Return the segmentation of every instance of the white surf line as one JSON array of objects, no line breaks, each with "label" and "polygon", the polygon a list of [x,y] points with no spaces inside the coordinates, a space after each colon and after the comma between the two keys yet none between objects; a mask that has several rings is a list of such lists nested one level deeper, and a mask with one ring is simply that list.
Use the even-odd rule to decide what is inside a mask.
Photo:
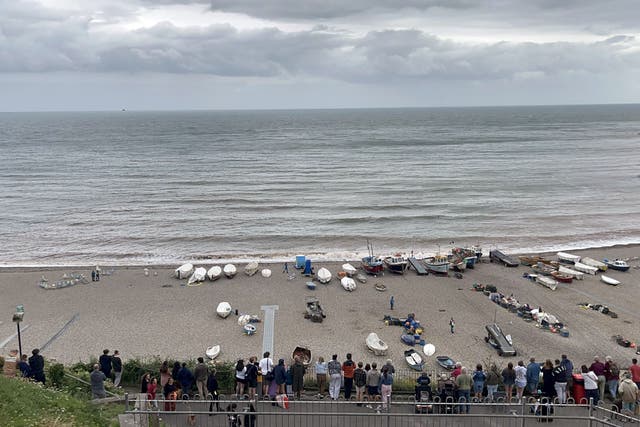
[{"label": "white surf line", "polygon": [[263,341],[263,346],[262,353],[269,352],[273,357],[274,353],[274,338],[275,316],[275,312],[279,309],[279,305],[269,305],[267,306],[261,306],[261,310],[265,312],[264,320]]},{"label": "white surf line", "polygon": [[[0,348],[5,348],[6,345],[18,336],[17,332],[15,333],[0,343]],[[21,328],[21,333],[28,329],[30,326],[31,325],[26,325],[22,327]]]},{"label": "white surf line", "polygon": [[54,335],[43,345],[40,347],[40,351],[44,351],[51,343],[64,333],[69,326],[80,316],[77,312],[68,322],[66,322],[64,326]]}]

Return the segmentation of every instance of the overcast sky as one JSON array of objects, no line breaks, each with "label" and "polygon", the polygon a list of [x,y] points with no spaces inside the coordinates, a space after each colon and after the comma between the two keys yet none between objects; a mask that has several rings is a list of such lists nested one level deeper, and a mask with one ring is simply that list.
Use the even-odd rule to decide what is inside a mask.
[{"label": "overcast sky", "polygon": [[0,111],[144,109],[142,110],[438,106],[617,103],[640,102],[640,0],[223,0],[205,1],[173,0],[0,0]]}]

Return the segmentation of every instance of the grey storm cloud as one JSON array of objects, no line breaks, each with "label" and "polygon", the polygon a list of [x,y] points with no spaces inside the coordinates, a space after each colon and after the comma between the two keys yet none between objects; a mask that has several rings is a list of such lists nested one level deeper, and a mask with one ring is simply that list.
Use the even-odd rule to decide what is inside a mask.
[{"label": "grey storm cloud", "polygon": [[[184,27],[165,22],[148,27],[108,35],[90,30],[93,16],[80,16],[43,8],[36,3],[14,3],[0,0],[3,12],[0,16],[0,72],[38,72],[61,71],[88,72],[149,72],[248,77],[324,77],[351,82],[371,82],[404,79],[504,79],[553,75],[567,73],[593,73],[608,72],[617,67],[637,70],[640,66],[640,54],[635,36],[620,34],[593,42],[520,43],[516,42],[480,43],[461,43],[416,29],[379,29],[360,34],[338,27],[319,24],[307,30],[285,32],[275,26],[241,31],[230,24]],[[277,1],[269,2],[248,1],[236,2],[223,0],[212,2],[212,6],[228,11],[245,8],[253,14],[268,13],[262,9],[268,8],[273,14],[298,13],[291,9],[311,10],[317,7],[319,16],[363,10],[366,2]],[[372,1],[372,7],[389,8],[404,6],[427,8],[441,5],[439,1]],[[115,7],[102,19],[123,20],[133,9]],[[469,7],[469,1],[445,2],[461,8]],[[531,2],[538,7],[552,3],[547,1]],[[593,7],[597,3],[586,0],[580,4]],[[570,8],[579,2],[568,2]],[[176,1],[163,3],[192,3]]]}]

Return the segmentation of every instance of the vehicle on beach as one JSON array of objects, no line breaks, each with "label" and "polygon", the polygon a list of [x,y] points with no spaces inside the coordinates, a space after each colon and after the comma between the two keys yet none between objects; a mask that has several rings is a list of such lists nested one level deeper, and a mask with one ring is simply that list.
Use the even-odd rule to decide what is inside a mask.
[{"label": "vehicle on beach", "polygon": [[500,327],[495,323],[484,326],[487,332],[487,336],[485,337],[485,341],[495,348],[500,356],[516,356],[516,351],[513,347],[512,340],[510,335],[505,335]]},{"label": "vehicle on beach", "polygon": [[491,250],[489,256],[490,262],[497,262],[502,264],[507,267],[518,267],[520,263],[509,256],[498,250]]},{"label": "vehicle on beach", "polygon": [[622,283],[621,282],[611,277],[605,275],[601,275],[601,277],[600,277],[602,282],[608,285],[615,286],[617,286]]},{"label": "vehicle on beach", "polygon": [[630,267],[628,263],[623,260],[617,259],[610,261],[607,259],[603,259],[604,263],[606,264],[608,268],[615,270],[622,271],[624,272],[629,270]]},{"label": "vehicle on beach", "polygon": [[404,274],[408,268],[409,264],[407,259],[399,254],[384,258],[383,262],[389,271],[396,274]]}]

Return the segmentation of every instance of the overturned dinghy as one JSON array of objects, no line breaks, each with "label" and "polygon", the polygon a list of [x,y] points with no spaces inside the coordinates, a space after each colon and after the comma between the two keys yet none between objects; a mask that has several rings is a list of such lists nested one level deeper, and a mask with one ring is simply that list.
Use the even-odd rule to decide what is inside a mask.
[{"label": "overturned dinghy", "polygon": [[244,271],[246,275],[251,276],[255,275],[257,272],[259,267],[258,262],[253,261],[246,265]]},{"label": "overturned dinghy", "polygon": [[354,291],[356,288],[356,283],[353,278],[347,277],[343,277],[341,280],[342,287],[347,291],[350,292]]},{"label": "overturned dinghy", "polygon": [[361,273],[360,273],[356,275],[355,278],[357,281],[363,284],[367,282],[367,279],[365,275]]},{"label": "overturned dinghy", "polygon": [[327,269],[323,267],[318,270],[317,274],[317,278],[320,283],[324,284],[328,283],[331,279],[332,277],[331,272]]},{"label": "overturned dinghy", "polygon": [[191,276],[188,280],[188,285],[191,285],[202,282],[204,281],[207,273],[207,270],[203,267],[197,267]]},{"label": "overturned dinghy", "polygon": [[388,349],[388,345],[383,341],[379,337],[374,331],[367,336],[366,340],[366,344],[369,349],[377,356],[383,356],[387,354]]},{"label": "overturned dinghy", "polygon": [[226,264],[223,270],[224,273],[226,277],[230,279],[234,277],[236,275],[237,271],[237,270],[234,264]]},{"label": "overturned dinghy", "polygon": [[622,283],[621,282],[611,277],[605,275],[601,275],[601,281],[606,284],[609,285],[613,286],[617,286]]},{"label": "overturned dinghy", "polygon": [[186,263],[179,267],[175,270],[175,276],[179,279],[187,278],[188,277],[192,274],[194,269],[193,264],[189,263]]},{"label": "overturned dinghy", "polygon": [[357,269],[352,265],[348,263],[346,263],[342,265],[342,270],[350,277],[354,275],[356,273]]},{"label": "overturned dinghy", "polygon": [[222,275],[222,271],[221,267],[217,266],[212,266],[207,272],[207,276],[211,282],[219,279]]},{"label": "overturned dinghy", "polygon": [[218,315],[219,316],[223,318],[227,318],[230,314],[232,310],[231,305],[227,302],[221,302],[217,307],[216,311]]},{"label": "overturned dinghy", "polygon": [[208,358],[213,360],[214,359],[220,354],[221,350],[221,346],[219,345],[215,345],[206,349],[205,353]]},{"label": "overturned dinghy", "polygon": [[262,277],[267,278],[271,277],[272,273],[273,272],[269,269],[263,269],[261,272]]},{"label": "overturned dinghy", "polygon": [[408,365],[413,369],[421,372],[424,366],[424,362],[419,354],[413,349],[409,349],[404,352],[405,359]]}]

